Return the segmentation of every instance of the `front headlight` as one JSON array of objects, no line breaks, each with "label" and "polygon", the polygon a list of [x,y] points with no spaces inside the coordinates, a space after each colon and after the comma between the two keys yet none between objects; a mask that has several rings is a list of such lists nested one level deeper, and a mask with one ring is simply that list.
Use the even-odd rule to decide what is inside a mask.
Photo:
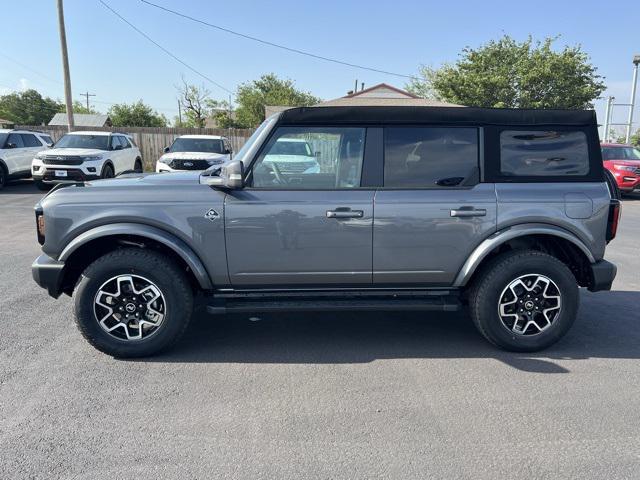
[{"label": "front headlight", "polygon": [[207,161],[209,165],[218,165],[223,163],[223,160],[219,159],[209,159]]},{"label": "front headlight", "polygon": [[83,159],[85,161],[91,161],[102,160],[103,156],[101,155],[87,155],[89,156],[84,156]]},{"label": "front headlight", "polygon": [[45,158],[46,154],[47,153],[41,152],[40,152],[35,155],[35,157],[36,159],[41,160]]},{"label": "front headlight", "polygon": [[633,166],[621,165],[614,165],[614,169],[620,170],[624,171],[635,172],[635,171],[637,167]]},{"label": "front headlight", "polygon": [[158,162],[165,164],[169,164],[170,163],[170,159],[166,158],[163,156],[161,156],[158,160]]}]

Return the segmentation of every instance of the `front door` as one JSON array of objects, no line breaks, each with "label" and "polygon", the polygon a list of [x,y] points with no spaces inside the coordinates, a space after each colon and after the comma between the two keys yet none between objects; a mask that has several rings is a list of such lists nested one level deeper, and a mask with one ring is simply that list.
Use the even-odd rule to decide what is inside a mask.
[{"label": "front door", "polygon": [[225,228],[228,266],[230,281],[234,287],[295,287],[372,285],[372,241],[374,189],[360,188],[364,146],[365,128],[280,127],[272,136],[248,173],[246,189],[228,193],[225,202]]},{"label": "front door", "polygon": [[414,284],[418,286],[449,286],[473,249],[485,238],[496,230],[496,197],[494,184],[479,183],[479,132],[477,128],[409,127],[387,127],[385,132],[384,187],[377,192],[375,199],[373,281],[375,285]]}]

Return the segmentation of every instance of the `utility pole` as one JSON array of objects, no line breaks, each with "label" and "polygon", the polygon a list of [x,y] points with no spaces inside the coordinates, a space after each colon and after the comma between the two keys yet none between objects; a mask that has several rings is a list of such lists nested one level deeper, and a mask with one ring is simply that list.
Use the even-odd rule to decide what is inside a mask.
[{"label": "utility pole", "polygon": [[93,97],[97,95],[95,94],[91,94],[87,91],[86,93],[79,94],[86,97],[86,108],[88,112],[90,110],[89,97]]},{"label": "utility pole", "polygon": [[65,99],[68,124],[68,130],[72,131],[74,127],[73,104],[71,90],[70,75],[65,26],[64,19],[63,0],[57,0],[59,34],[60,38],[63,67],[64,79]]},{"label": "utility pole", "polygon": [[178,104],[178,110],[179,124],[181,128],[182,126],[182,118],[181,103],[180,99],[177,100]]},{"label": "utility pole", "polygon": [[626,129],[625,139],[625,143],[629,144],[632,131],[633,116],[635,104],[635,100],[637,84],[638,72],[638,68],[640,64],[640,55],[635,55],[633,59],[634,68],[632,80],[631,94],[630,101],[628,119],[628,123]]}]

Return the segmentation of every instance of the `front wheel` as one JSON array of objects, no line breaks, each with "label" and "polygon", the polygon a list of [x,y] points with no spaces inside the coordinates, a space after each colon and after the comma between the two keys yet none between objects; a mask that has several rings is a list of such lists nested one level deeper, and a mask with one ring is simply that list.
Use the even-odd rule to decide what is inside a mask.
[{"label": "front wheel", "polygon": [[477,278],[471,291],[469,304],[472,318],[480,333],[492,343],[506,350],[527,352],[541,350],[552,345],[565,335],[574,322],[578,311],[579,291],[575,277],[567,266],[555,257],[539,251],[528,250],[509,252],[498,256],[490,261]]},{"label": "front wheel", "polygon": [[126,248],[109,253],[101,257],[88,266],[81,275],[74,293],[75,300],[74,307],[77,327],[88,342],[97,349],[112,356],[120,358],[150,356],[168,348],[178,340],[185,330],[190,320],[193,306],[193,293],[184,272],[170,259],[157,252],[133,248]]},{"label": "front wheel", "polygon": [[106,179],[113,178],[114,176],[114,171],[113,169],[110,165],[106,165],[103,169],[102,173],[101,178]]}]

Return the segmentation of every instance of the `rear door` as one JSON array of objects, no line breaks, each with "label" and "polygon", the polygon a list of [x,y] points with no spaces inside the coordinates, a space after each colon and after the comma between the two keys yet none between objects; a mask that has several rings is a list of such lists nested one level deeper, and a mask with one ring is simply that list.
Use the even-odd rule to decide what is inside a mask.
[{"label": "rear door", "polygon": [[40,151],[45,149],[40,140],[33,134],[21,134],[24,146],[23,153],[21,158],[20,171],[30,171],[32,161],[36,154]]},{"label": "rear door", "polygon": [[394,127],[384,128],[384,187],[377,192],[374,205],[375,213],[373,235],[373,283],[378,285],[411,284],[426,286],[449,286],[467,257],[480,242],[496,230],[496,198],[494,184],[479,183],[480,133],[478,128],[456,127]]},{"label": "rear door", "polygon": [[9,175],[14,175],[26,169],[23,166],[25,159],[29,154],[29,153],[25,148],[23,140],[21,135],[17,133],[10,133],[8,136],[4,146],[4,150],[2,153],[2,158],[7,166]]},{"label": "rear door", "polygon": [[119,135],[112,135],[110,139],[110,143],[111,147],[110,157],[114,165],[115,175],[127,169],[128,169],[126,159],[126,153],[120,139],[122,137]]},{"label": "rear door", "polygon": [[[246,189],[228,193],[225,202],[225,228],[228,266],[231,283],[236,287],[294,287],[371,285],[372,263],[373,188],[361,188],[365,135],[365,129],[357,127],[332,128],[316,127],[280,127],[273,134],[248,172]],[[282,141],[295,140],[302,146],[305,140],[317,153],[310,157],[293,149],[283,152]]]}]

